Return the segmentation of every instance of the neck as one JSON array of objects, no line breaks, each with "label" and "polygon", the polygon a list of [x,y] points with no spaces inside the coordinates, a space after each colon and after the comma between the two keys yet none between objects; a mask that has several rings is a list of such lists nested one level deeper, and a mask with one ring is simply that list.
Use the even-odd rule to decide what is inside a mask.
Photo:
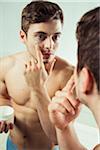
[{"label": "neck", "polygon": [[[54,68],[55,64],[54,66],[53,64],[54,58],[52,60],[47,63],[44,63],[45,67],[46,70],[49,75],[51,71],[52,72]],[[52,67],[52,71],[51,69]],[[53,65],[53,68],[52,66]]]},{"label": "neck", "polygon": [[99,128],[100,130],[100,95],[96,100],[96,97],[93,103],[95,104],[88,105],[88,106],[91,110],[93,114]]},{"label": "neck", "polygon": [[99,103],[93,112],[93,114],[97,123],[97,124],[100,130],[100,103]]},{"label": "neck", "polygon": [[51,63],[44,63],[46,72],[49,74],[51,65]]}]

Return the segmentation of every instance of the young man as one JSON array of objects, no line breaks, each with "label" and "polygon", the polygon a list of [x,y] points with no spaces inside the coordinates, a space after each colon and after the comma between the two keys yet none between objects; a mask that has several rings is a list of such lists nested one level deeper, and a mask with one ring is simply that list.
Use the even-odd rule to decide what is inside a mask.
[{"label": "young man", "polygon": [[[48,105],[50,102],[50,98],[52,98],[57,90],[61,90],[66,84],[73,72],[73,67],[59,57],[55,56],[55,52],[58,47],[63,24],[63,13],[60,7],[56,4],[51,2],[43,1],[33,1],[24,8],[22,12],[22,18],[20,36],[22,41],[26,46],[27,50],[10,56],[5,57],[0,59],[0,105],[9,105],[14,108],[15,112],[15,120],[13,129],[10,133],[10,137],[7,143],[7,150],[15,149],[22,150],[50,150],[53,142],[54,144],[56,141],[55,131],[53,126],[50,122],[48,112]],[[7,132],[11,128],[12,128],[11,124],[6,124],[6,122],[0,122],[0,131],[3,132],[3,131]]]},{"label": "young man", "polygon": [[[51,103],[48,108],[49,110],[49,114],[52,122],[56,127],[57,135],[59,143],[61,150],[86,150],[86,148],[80,144],[74,130],[72,120],[76,118],[78,116],[80,109],[80,103],[84,104],[91,110],[99,128],[100,130],[100,73],[100,42],[100,7],[98,7],[88,12],[84,15],[83,16],[78,24],[76,32],[77,36],[78,44],[78,62],[77,67],[74,74],[69,81],[63,90],[61,91],[56,92],[55,97],[53,97],[53,101]],[[100,144],[96,145],[98,146],[95,146],[94,150],[100,150]],[[76,89],[77,98],[75,98],[74,89]]]}]

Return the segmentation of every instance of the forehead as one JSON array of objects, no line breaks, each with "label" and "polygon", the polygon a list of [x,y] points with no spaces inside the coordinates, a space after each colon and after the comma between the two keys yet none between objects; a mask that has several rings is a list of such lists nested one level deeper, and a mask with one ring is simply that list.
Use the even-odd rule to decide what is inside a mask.
[{"label": "forehead", "polygon": [[40,23],[35,23],[30,25],[28,32],[29,33],[31,34],[37,32],[44,32],[48,34],[53,34],[57,32],[61,32],[62,28],[62,25],[60,20],[54,20],[52,21]]}]

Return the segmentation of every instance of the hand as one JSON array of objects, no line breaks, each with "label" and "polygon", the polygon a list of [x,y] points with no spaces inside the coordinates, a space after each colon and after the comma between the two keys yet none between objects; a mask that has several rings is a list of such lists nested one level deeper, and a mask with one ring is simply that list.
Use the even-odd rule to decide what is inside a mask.
[{"label": "hand", "polygon": [[0,121],[0,133],[4,133],[3,132],[7,133],[8,131],[13,129],[13,124],[12,123],[8,123],[5,121]]},{"label": "hand", "polygon": [[58,128],[62,130],[66,128],[69,123],[77,117],[80,111],[80,103],[78,99],[76,99],[73,93],[74,91],[74,80],[72,76],[71,78],[68,82],[67,84],[62,91],[57,91],[55,95],[52,99],[51,103],[49,105],[48,109],[51,122]]},{"label": "hand", "polygon": [[[32,56],[29,62],[25,64],[25,75],[24,73],[27,82],[30,87],[35,88],[40,88],[41,85],[44,85],[44,83],[47,78],[47,76],[48,76],[46,71],[45,68],[43,61],[42,55],[38,47],[37,45],[35,49],[36,51],[36,59],[33,57]],[[50,70],[50,74],[52,72],[55,61],[55,58],[52,62]]]},{"label": "hand", "polygon": [[35,48],[36,54],[36,58],[35,58],[32,56],[30,60],[30,61],[25,64],[25,77],[27,82],[29,86],[34,88],[35,87],[39,87],[42,80],[43,80],[42,75],[46,76],[47,75],[45,70],[42,58],[42,55],[37,45]]}]

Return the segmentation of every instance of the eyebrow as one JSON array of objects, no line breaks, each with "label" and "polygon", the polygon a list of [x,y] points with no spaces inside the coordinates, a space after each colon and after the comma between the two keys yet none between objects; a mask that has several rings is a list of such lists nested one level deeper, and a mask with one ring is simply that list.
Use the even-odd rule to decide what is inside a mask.
[{"label": "eyebrow", "polygon": [[[40,34],[48,35],[48,33],[41,31],[37,32],[35,32],[34,35],[36,36]],[[61,35],[61,32],[56,32],[53,34],[60,35]]]},{"label": "eyebrow", "polygon": [[53,34],[61,35],[61,32],[57,32]]}]

